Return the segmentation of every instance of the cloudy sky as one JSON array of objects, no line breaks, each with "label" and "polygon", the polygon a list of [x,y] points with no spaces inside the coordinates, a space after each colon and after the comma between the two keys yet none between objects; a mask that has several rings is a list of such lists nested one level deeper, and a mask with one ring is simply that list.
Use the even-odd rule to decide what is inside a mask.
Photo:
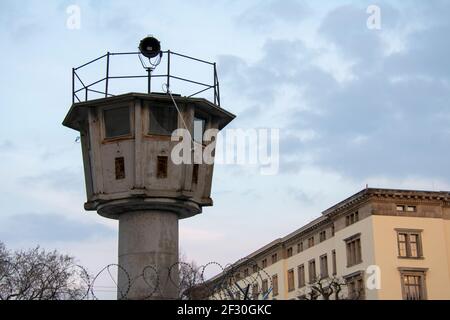
[{"label": "cloudy sky", "polygon": [[[0,239],[11,248],[27,248],[38,244],[49,249],[55,248],[75,256],[94,273],[107,264],[117,262],[117,223],[83,211],[85,198],[80,145],[75,142],[78,133],[64,127],[61,123],[71,103],[71,68],[110,51],[134,51],[139,40],[148,34],[158,36],[163,48],[218,62],[223,106],[238,116],[229,128],[280,128],[280,172],[266,177],[253,167],[234,165],[217,165],[215,171],[213,189],[214,207],[205,209],[202,215],[180,222],[181,250],[200,264],[215,261],[225,264],[244,256],[276,238],[285,235],[321,214],[323,210],[369,185],[375,187],[450,190],[450,98],[450,2],[446,1],[277,1],[95,1],[6,1],[0,1],[0,33],[2,44],[0,55],[0,204]],[[67,29],[67,7],[77,5],[81,11],[81,29]],[[369,29],[367,7],[376,4],[381,10],[381,29]]]}]

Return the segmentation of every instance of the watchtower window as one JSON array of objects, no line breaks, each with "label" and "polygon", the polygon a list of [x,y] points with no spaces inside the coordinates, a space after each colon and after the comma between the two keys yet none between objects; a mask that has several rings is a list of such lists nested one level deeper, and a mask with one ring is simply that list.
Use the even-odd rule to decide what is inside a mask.
[{"label": "watchtower window", "polygon": [[158,156],[157,159],[157,178],[158,178],[162,179],[167,178],[168,156]]},{"label": "watchtower window", "polygon": [[115,158],[115,172],[116,180],[120,180],[125,179],[125,166],[124,157],[118,157],[120,158]]},{"label": "watchtower window", "polygon": [[152,106],[150,109],[149,130],[149,134],[158,135],[172,135],[173,131],[175,131],[178,127],[178,117],[176,108],[172,106]]},{"label": "watchtower window", "polygon": [[106,138],[111,138],[123,136],[130,134],[131,130],[130,127],[130,116],[129,107],[121,107],[117,108],[109,109],[103,111],[104,116],[105,130],[105,134]]},{"label": "watchtower window", "polygon": [[205,130],[206,124],[206,120],[200,117],[196,116],[194,118],[194,141],[198,142],[199,143],[203,143],[203,138]]},{"label": "watchtower window", "polygon": [[199,164],[195,164],[193,165],[192,182],[193,184],[197,184],[198,182],[199,168]]}]

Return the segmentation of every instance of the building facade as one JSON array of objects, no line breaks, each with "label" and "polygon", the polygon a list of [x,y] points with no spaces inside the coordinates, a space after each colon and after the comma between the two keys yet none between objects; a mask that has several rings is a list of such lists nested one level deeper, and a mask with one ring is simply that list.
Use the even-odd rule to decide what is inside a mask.
[{"label": "building facade", "polygon": [[[450,192],[374,189],[367,188],[324,211],[320,217],[285,237],[272,242],[231,266],[228,270],[210,280],[218,289],[210,296],[217,299],[230,298],[238,299],[245,295],[251,299],[311,299],[311,288],[320,284],[325,286],[333,281],[339,284],[342,290],[339,294],[339,299],[401,300],[450,299]],[[329,299],[336,299],[334,293]]]}]

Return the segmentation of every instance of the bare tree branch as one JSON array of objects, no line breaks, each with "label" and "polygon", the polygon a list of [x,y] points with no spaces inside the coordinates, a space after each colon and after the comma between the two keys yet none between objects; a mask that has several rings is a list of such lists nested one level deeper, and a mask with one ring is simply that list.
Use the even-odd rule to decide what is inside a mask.
[{"label": "bare tree branch", "polygon": [[89,276],[83,268],[75,264],[74,258],[69,256],[60,254],[56,251],[48,252],[38,247],[30,250],[9,252],[0,241],[0,300],[77,300],[86,298],[89,287]]}]

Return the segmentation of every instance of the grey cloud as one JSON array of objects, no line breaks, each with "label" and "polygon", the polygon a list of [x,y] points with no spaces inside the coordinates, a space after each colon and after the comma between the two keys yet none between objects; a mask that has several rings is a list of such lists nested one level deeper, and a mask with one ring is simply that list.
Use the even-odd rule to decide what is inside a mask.
[{"label": "grey cloud", "polygon": [[382,48],[381,39],[378,32],[367,28],[366,23],[368,16],[366,13],[366,8],[352,5],[345,5],[332,10],[324,19],[319,29],[319,33],[326,39],[337,47],[343,55],[349,59],[358,63],[372,64],[378,58],[382,55]]},{"label": "grey cloud", "polygon": [[26,176],[21,178],[21,182],[31,187],[36,186],[43,185],[57,190],[62,189],[73,191],[79,191],[83,189],[84,183],[84,174],[81,168],[77,171],[73,169],[69,168],[65,168],[61,169],[57,169],[41,173],[36,175],[30,176]]},{"label": "grey cloud", "polygon": [[[437,77],[445,78],[449,82],[450,76],[449,72],[450,68],[450,43],[445,40],[450,32],[450,24],[435,26],[416,32],[408,37],[407,42],[407,51],[394,56],[387,61],[387,67],[394,72],[396,72],[400,75],[404,75],[408,76],[415,75]],[[447,11],[450,15],[450,6]]]},{"label": "grey cloud", "polygon": [[54,241],[83,241],[96,238],[114,237],[116,232],[108,227],[98,224],[86,224],[71,220],[61,215],[53,214],[29,214],[22,214],[3,217],[0,220],[0,240],[10,242],[33,241],[37,244]]},{"label": "grey cloud", "polygon": [[[230,59],[225,81],[233,81],[233,86],[242,88],[240,92],[256,102],[247,111],[256,110],[259,104],[269,106],[277,100],[275,92],[281,85],[290,84],[297,90],[303,92],[302,97],[311,105],[309,110],[298,108],[298,102],[293,100],[288,113],[284,109],[288,132],[299,130],[315,130],[319,137],[310,141],[302,141],[294,135],[281,132],[281,173],[297,172],[302,166],[302,155],[310,154],[314,164],[358,179],[378,175],[394,177],[423,176],[450,179],[450,168],[447,163],[450,156],[449,142],[450,108],[450,82],[448,78],[450,46],[444,39],[450,32],[446,22],[436,23],[424,30],[414,32],[409,36],[406,51],[385,56],[383,44],[378,33],[366,28],[367,12],[356,6],[344,6],[338,8],[325,17],[319,31],[320,35],[337,46],[346,59],[358,61],[352,70],[358,79],[341,84],[337,83],[331,75],[314,66],[311,57],[321,53],[304,47],[301,41],[269,40],[264,48],[264,57],[255,64],[249,65],[236,58]],[[407,20],[399,11],[383,5],[385,26],[393,30]],[[282,48],[280,57],[274,56],[274,47]],[[450,6],[446,6],[447,14],[450,15]],[[275,81],[261,81],[269,78]]]},{"label": "grey cloud", "polygon": [[0,142],[0,152],[6,151],[10,151],[14,149],[15,149],[15,147],[14,143],[10,140],[5,140]]},{"label": "grey cloud", "polygon": [[282,1],[270,0],[260,1],[256,5],[252,6],[239,15],[236,20],[239,25],[247,26],[260,31],[268,31],[276,22],[289,23],[298,23],[305,19],[311,11],[310,7],[303,1],[293,0],[284,0]]},{"label": "grey cloud", "polygon": [[286,190],[287,194],[296,200],[304,205],[310,205],[314,204],[314,197],[308,194],[300,189],[291,187],[287,187]]}]

